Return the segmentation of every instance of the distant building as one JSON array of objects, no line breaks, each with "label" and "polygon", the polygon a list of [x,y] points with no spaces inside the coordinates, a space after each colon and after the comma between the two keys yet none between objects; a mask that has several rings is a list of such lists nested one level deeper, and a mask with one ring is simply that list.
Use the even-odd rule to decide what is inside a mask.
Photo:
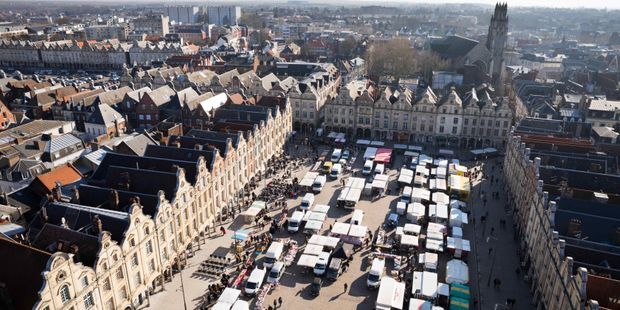
[{"label": "distant building", "polygon": [[171,22],[174,21],[178,23],[189,24],[196,23],[201,9],[197,6],[171,6],[164,9],[164,14],[168,17]]},{"label": "distant building", "polygon": [[86,36],[88,40],[96,40],[98,41],[112,39],[126,40],[129,32],[129,26],[126,24],[122,25],[95,25],[87,27],[84,29]]},{"label": "distant building", "polygon": [[208,13],[208,20],[210,24],[225,25],[233,25],[238,24],[239,20],[241,16],[241,10],[240,6],[218,6],[216,7],[208,7],[207,11]]},{"label": "distant building", "polygon": [[164,36],[169,33],[169,17],[164,15],[158,14],[148,14],[148,15],[137,18],[133,20],[133,29],[134,33],[142,33],[146,34]]}]

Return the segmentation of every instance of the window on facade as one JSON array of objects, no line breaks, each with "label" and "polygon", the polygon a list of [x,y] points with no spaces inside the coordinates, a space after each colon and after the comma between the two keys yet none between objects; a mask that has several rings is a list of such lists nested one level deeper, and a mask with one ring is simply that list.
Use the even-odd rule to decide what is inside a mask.
[{"label": "window on facade", "polygon": [[107,278],[105,280],[104,278],[103,285],[103,289],[108,291],[111,290],[111,285],[110,280],[111,279]]},{"label": "window on facade", "polygon": [[468,125],[469,121],[468,117],[467,119],[466,117],[464,120],[464,125]]},{"label": "window on facade", "polygon": [[445,123],[445,117],[441,116],[443,117],[440,117],[440,122],[441,124]]},{"label": "window on facade", "polygon": [[300,112],[299,111],[295,111],[295,117],[298,118],[300,117]]},{"label": "window on facade", "polygon": [[398,129],[398,123],[399,122],[395,121],[393,123],[393,129],[396,130]]},{"label": "window on facade", "polygon": [[133,247],[135,246],[135,239],[133,238],[131,238],[129,244],[130,242],[130,246]]},{"label": "window on facade", "polygon": [[309,116],[310,118],[314,118],[314,112],[309,112]]},{"label": "window on facade", "polygon": [[118,279],[122,279],[124,278],[123,271],[121,267],[119,267],[116,272],[116,278]]},{"label": "window on facade", "polygon": [[127,299],[128,295],[126,290],[125,287],[122,287],[120,290],[120,294],[123,299]]},{"label": "window on facade", "polygon": [[155,270],[155,263],[153,259],[151,259],[148,266],[150,272],[154,272]]},{"label": "window on facade", "polygon": [[507,130],[502,130],[502,136],[504,136],[504,138],[507,134]]},{"label": "window on facade", "polygon": [[452,127],[452,134],[457,134],[457,127]]},{"label": "window on facade", "polygon": [[146,250],[147,254],[149,254],[153,253],[153,249],[152,242],[150,239],[146,244]]},{"label": "window on facade", "polygon": [[458,124],[458,120],[460,120],[458,118],[454,118],[453,120],[453,124]]},{"label": "window on facade", "polygon": [[308,116],[307,112],[304,111],[302,114],[303,116],[303,118],[307,118]]},{"label": "window on facade", "polygon": [[384,118],[389,118],[389,116],[388,112],[384,112],[383,115]]},{"label": "window on facade", "polygon": [[61,288],[59,293],[61,297],[62,302],[64,303],[68,302],[71,298],[69,289],[67,285],[63,285]]},{"label": "window on facade", "polygon": [[146,115],[146,120],[151,120],[151,115],[149,114]]},{"label": "window on facade", "polygon": [[491,128],[487,129],[486,135],[489,136],[491,135],[491,129],[489,129]]},{"label": "window on facade", "polygon": [[483,119],[481,119],[480,124],[482,126],[486,125],[485,124],[485,120]]},{"label": "window on facade", "polygon": [[484,128],[483,130],[483,128],[479,128],[479,135],[483,135]]},{"label": "window on facade", "polygon": [[375,127],[379,127],[380,125],[380,121],[377,119],[375,119]]},{"label": "window on facade", "polygon": [[444,126],[440,126],[439,128],[439,132],[442,133],[444,132]]},{"label": "window on facade", "polygon": [[134,277],[134,283],[137,285],[141,283],[141,276],[140,272],[137,272]]},{"label": "window on facade", "polygon": [[144,120],[144,115],[141,114],[138,116],[139,120]]},{"label": "window on facade", "polygon": [[494,135],[497,136],[499,136],[499,129],[495,129],[494,131]]},{"label": "window on facade", "polygon": [[504,127],[508,127],[509,123],[506,119],[503,124],[504,124]]},{"label": "window on facade", "polygon": [[403,130],[407,130],[408,129],[408,125],[405,121],[405,123],[403,123]]},{"label": "window on facade", "polygon": [[495,124],[496,127],[499,127],[500,125],[500,121],[496,121]]},{"label": "window on facade", "polygon": [[89,285],[88,277],[86,276],[85,276],[80,279],[80,280],[82,287],[85,288]]},{"label": "window on facade", "polygon": [[425,126],[426,125],[422,124],[420,126],[420,131],[425,131]]},{"label": "window on facade", "polygon": [[388,120],[384,120],[383,123],[383,128],[386,128],[387,130],[388,126]]},{"label": "window on facade", "polygon": [[88,292],[84,297],[84,305],[86,309],[90,309],[91,308],[94,306],[94,300],[92,294],[92,292]]},{"label": "window on facade", "polygon": [[477,119],[473,119],[472,121],[472,125],[475,126],[477,125]]}]

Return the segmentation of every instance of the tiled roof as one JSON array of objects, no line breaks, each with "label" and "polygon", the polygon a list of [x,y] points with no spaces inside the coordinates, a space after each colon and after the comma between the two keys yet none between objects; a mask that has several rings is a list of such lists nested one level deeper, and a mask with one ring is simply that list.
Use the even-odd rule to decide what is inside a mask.
[{"label": "tiled roof", "polygon": [[58,182],[63,186],[69,184],[74,183],[82,179],[81,173],[74,167],[70,164],[66,164],[68,165],[61,166],[49,172],[40,175],[35,178],[30,186],[34,186],[33,190],[42,196],[46,194],[50,194],[52,190],[56,185],[56,182]]}]

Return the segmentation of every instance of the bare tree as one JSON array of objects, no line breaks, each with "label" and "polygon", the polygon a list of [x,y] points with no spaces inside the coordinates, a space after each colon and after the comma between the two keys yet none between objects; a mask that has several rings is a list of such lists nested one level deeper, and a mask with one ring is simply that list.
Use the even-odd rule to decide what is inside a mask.
[{"label": "bare tree", "polygon": [[416,50],[410,46],[410,40],[399,38],[386,41],[375,41],[367,50],[366,56],[368,72],[371,79],[378,81],[381,77],[388,76],[397,81],[402,78],[419,75],[427,75],[428,72],[434,70],[443,70],[448,64],[438,56],[429,52]]}]

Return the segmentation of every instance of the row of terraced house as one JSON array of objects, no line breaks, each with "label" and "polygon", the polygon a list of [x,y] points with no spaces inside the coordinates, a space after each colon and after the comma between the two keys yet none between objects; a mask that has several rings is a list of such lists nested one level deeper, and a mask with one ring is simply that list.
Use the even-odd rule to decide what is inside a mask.
[{"label": "row of terraced house", "polygon": [[[53,188],[39,211],[35,213],[23,242],[0,238],[0,253],[15,253],[3,260],[9,264],[28,264],[28,268],[15,268],[5,271],[13,283],[6,287],[15,308],[54,309],[134,309],[148,304],[149,295],[162,288],[174,271],[184,267],[188,254],[206,242],[206,235],[213,231],[231,206],[235,205],[246,192],[249,182],[264,171],[273,157],[280,154],[292,131],[292,109],[287,96],[261,96],[256,102],[240,104],[230,102],[211,110],[209,130],[186,128],[186,134],[170,134],[156,144],[147,145],[143,156],[107,152],[92,176],[73,183],[64,182],[79,174],[72,166],[50,172],[65,175],[40,176],[36,181]],[[167,127],[182,126],[168,123]]]}]

